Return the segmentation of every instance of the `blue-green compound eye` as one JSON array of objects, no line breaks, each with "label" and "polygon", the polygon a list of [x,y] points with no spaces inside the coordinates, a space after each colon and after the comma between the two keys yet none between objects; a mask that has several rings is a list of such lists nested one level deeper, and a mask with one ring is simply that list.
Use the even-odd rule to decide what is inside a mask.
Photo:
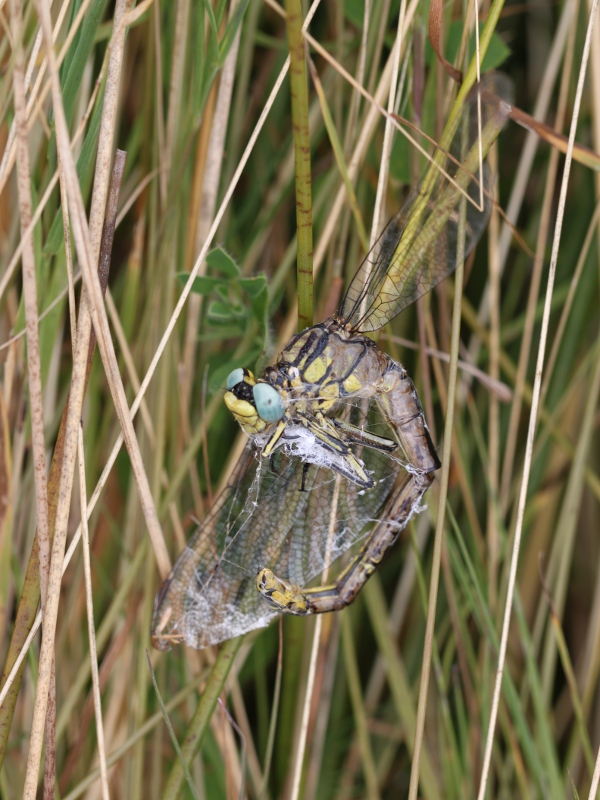
[{"label": "blue-green compound eye", "polygon": [[277,390],[268,384],[264,383],[258,383],[252,388],[255,405],[260,417],[267,422],[277,422],[284,416],[284,408],[282,400]]},{"label": "blue-green compound eye", "polygon": [[227,378],[226,385],[227,390],[229,391],[236,385],[241,382],[244,378],[244,370],[241,368],[237,368],[232,371]]}]

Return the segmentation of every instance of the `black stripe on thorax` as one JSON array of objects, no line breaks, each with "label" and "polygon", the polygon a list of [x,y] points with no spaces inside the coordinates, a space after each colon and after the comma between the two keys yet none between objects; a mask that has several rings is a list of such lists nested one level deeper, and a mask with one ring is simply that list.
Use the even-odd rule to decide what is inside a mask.
[{"label": "black stripe on thorax", "polygon": [[[355,371],[365,357],[369,349],[368,343],[365,341],[355,340],[350,342],[354,345],[358,343],[362,345],[361,351],[344,375],[337,376],[336,381],[339,385],[340,396],[347,396],[348,392],[344,388],[343,384]],[[346,339],[343,343],[349,343]]]},{"label": "black stripe on thorax", "polygon": [[[302,369],[306,369],[317,358],[318,358],[329,343],[329,334],[322,323],[313,327],[305,343],[301,348],[296,359],[292,362],[294,366],[299,367],[302,361],[306,359],[305,363],[303,364]],[[322,331],[320,337],[314,329],[318,329]]]}]

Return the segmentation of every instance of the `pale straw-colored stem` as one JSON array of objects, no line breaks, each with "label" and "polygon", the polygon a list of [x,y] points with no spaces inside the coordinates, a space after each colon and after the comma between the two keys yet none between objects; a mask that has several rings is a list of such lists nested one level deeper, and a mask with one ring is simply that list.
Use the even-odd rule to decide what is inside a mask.
[{"label": "pale straw-colored stem", "polygon": [[484,758],[478,800],[484,800],[486,791],[502,684],[520,546],[533,451],[533,447],[548,332],[551,305],[562,226],[576,130],[582,98],[586,69],[589,57],[592,33],[596,17],[598,0],[593,0],[589,17],[573,109],[568,145],[561,185],[555,230],[553,240],[547,288],[542,322],[526,445],[523,475],[520,492],[514,541],[508,582],[506,602],[490,718],[486,739]]}]

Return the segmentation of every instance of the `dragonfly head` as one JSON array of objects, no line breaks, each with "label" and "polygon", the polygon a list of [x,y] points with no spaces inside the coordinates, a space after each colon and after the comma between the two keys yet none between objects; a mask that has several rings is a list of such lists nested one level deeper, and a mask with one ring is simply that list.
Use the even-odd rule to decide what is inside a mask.
[{"label": "dragonfly head", "polygon": [[282,419],[285,411],[283,401],[277,389],[268,383],[261,381],[257,382],[253,374],[248,370],[239,368],[232,371],[227,378],[224,400],[228,408],[248,435],[253,435],[263,432],[268,426]]}]

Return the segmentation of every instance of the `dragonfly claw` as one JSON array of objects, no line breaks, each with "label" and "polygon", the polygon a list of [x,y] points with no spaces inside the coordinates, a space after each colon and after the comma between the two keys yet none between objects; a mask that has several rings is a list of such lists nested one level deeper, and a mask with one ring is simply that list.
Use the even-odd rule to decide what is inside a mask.
[{"label": "dragonfly claw", "polygon": [[297,587],[294,587],[285,581],[279,578],[269,569],[265,568],[260,570],[257,576],[256,583],[259,592],[269,605],[281,612],[285,612],[297,615],[304,615],[310,612],[304,596],[299,591]]}]

